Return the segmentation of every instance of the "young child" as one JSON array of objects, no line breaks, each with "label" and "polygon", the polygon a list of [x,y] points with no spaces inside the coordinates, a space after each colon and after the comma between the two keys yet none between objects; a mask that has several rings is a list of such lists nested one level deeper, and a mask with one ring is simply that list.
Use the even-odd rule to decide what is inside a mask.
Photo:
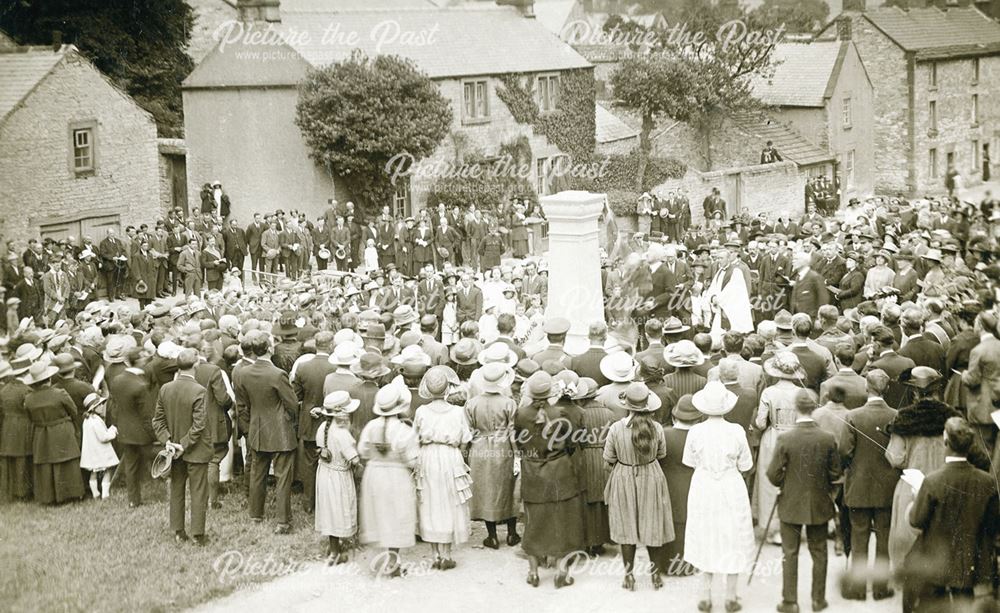
[{"label": "young child", "polygon": [[[107,427],[104,420],[107,400],[96,393],[90,393],[84,400],[84,419],[82,429],[82,445],[80,463],[81,468],[91,471],[89,485],[94,498],[108,499],[110,493],[110,486],[115,467],[120,463],[111,443],[117,436],[117,426]],[[98,488],[99,475],[101,479],[101,489]]]},{"label": "young child", "polygon": [[374,239],[368,239],[363,255],[364,257],[364,264],[366,271],[374,271],[380,268],[379,267],[378,252],[376,248]]},{"label": "young child", "polygon": [[352,469],[360,463],[355,441],[349,431],[351,414],[359,407],[360,401],[352,398],[346,391],[335,391],[325,397],[323,406],[312,409],[312,415],[323,420],[318,429],[316,442],[319,453],[315,490],[315,529],[329,539],[327,555],[329,565],[346,563],[348,554],[341,546],[341,540],[353,538],[357,532],[358,526],[356,489]]}]

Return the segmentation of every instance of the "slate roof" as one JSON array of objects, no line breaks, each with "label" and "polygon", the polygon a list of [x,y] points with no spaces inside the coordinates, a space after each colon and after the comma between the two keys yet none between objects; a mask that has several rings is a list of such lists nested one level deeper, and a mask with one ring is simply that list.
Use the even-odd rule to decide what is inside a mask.
[{"label": "slate roof", "polygon": [[756,97],[766,104],[776,106],[813,107],[823,107],[827,97],[831,94],[842,61],[837,61],[846,51],[849,43],[845,41],[825,41],[806,44],[800,43],[779,43],[775,48],[773,56],[776,62],[774,73],[769,79],[759,78],[753,83],[753,90]]},{"label": "slate roof", "polygon": [[917,59],[938,59],[1000,52],[1000,24],[992,20],[975,8],[950,8],[946,11],[936,8],[915,8],[905,11],[897,7],[865,11],[862,15],[904,50],[915,52]]},{"label": "slate roof", "polygon": [[9,114],[22,102],[65,56],[66,52],[72,48],[64,45],[60,51],[54,53],[51,47],[22,47],[0,50],[0,123],[6,120]]},{"label": "slate roof", "polygon": [[639,132],[617,117],[614,113],[598,103],[595,106],[596,129],[595,136],[597,143],[608,143],[638,137]]},{"label": "slate roof", "polygon": [[[523,17],[512,7],[487,6],[479,7],[377,10],[334,12],[283,12],[281,28],[289,34],[288,42],[310,65],[319,66],[348,58],[354,49],[360,49],[370,56],[381,54],[396,54],[411,59],[432,78],[552,71],[591,67],[590,63],[536,20]],[[340,33],[331,44],[324,44],[323,39],[328,27]],[[355,34],[354,44],[343,43],[351,32]]]},{"label": "slate roof", "polygon": [[770,140],[783,158],[794,162],[800,166],[807,166],[832,160],[834,156],[815,145],[789,126],[767,118],[760,118],[743,115],[734,118],[735,123],[740,127],[757,136],[764,141]]}]

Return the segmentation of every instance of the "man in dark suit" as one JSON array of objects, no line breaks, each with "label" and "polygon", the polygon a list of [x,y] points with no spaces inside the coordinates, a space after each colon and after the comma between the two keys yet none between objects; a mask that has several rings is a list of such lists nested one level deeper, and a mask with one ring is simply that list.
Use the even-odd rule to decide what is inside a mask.
[{"label": "man in dark suit", "polygon": [[298,474],[303,486],[304,499],[303,506],[308,513],[312,513],[315,506],[315,478],[319,453],[316,443],[316,434],[318,425],[310,412],[314,407],[322,406],[324,397],[323,390],[326,377],[338,368],[329,361],[334,334],[326,330],[318,332],[315,336],[316,351],[314,356],[301,360],[293,369],[291,380],[296,395],[301,403],[298,414]]},{"label": "man in dark suit", "polygon": [[[848,600],[864,600],[867,594],[868,548],[871,531],[875,531],[877,564],[888,568],[888,540],[894,491],[900,472],[891,466],[884,454],[889,442],[887,426],[895,417],[897,412],[882,399],[890,378],[883,370],[874,369],[867,374],[868,399],[865,405],[847,413],[845,434],[840,450],[846,469],[844,503],[849,509],[851,528],[851,564],[850,579],[844,582],[841,595]],[[888,575],[873,577],[872,586],[873,599],[879,600],[891,597],[894,592],[888,585]]]},{"label": "man in dark suit", "polygon": [[903,611],[944,611],[972,609],[973,592],[976,585],[992,583],[995,563],[994,546],[999,519],[996,484],[989,474],[971,465],[967,458],[976,436],[969,424],[959,417],[951,417],[945,424],[945,465],[926,476],[919,489],[909,515],[910,524],[920,531],[916,541],[905,559]]},{"label": "man in dark suit", "polygon": [[809,335],[812,329],[812,323],[808,317],[803,314],[796,314],[792,319],[792,330],[793,338],[788,350],[795,354],[806,373],[805,386],[818,393],[821,385],[827,376],[825,359],[809,346]]},{"label": "man in dark suit", "polygon": [[422,279],[417,287],[417,301],[416,308],[419,314],[432,314],[440,318],[442,316],[445,302],[444,287],[443,282],[434,274],[433,267],[424,272]]},{"label": "man in dark suit", "polygon": [[891,408],[900,409],[906,397],[906,388],[899,380],[899,375],[915,366],[914,361],[898,354],[892,349],[896,341],[891,330],[887,326],[877,325],[870,330],[872,341],[871,354],[862,374],[878,369],[884,371],[889,378],[889,383],[884,396],[884,400]]},{"label": "man in dark suit", "polygon": [[152,427],[154,407],[151,402],[153,397],[150,391],[149,376],[144,368],[149,364],[148,353],[139,346],[129,350],[125,356],[125,370],[108,382],[110,398],[116,408],[114,422],[119,431],[116,440],[121,446],[121,465],[125,478],[126,488],[130,509],[142,504],[141,487],[147,467],[157,453],[157,438]]},{"label": "man in dark suit", "polygon": [[242,271],[245,263],[246,256],[249,252],[245,230],[239,227],[235,218],[229,220],[229,222],[223,229],[223,236],[225,244],[224,255],[230,268],[236,268]]},{"label": "man in dark suit", "polygon": [[652,275],[654,307],[648,315],[664,320],[672,315],[682,317],[684,313],[683,301],[677,299],[678,296],[682,296],[685,288],[690,279],[690,270],[687,264],[678,260],[676,251],[673,246],[668,246],[662,250],[661,262]]},{"label": "man in dark suit", "polygon": [[570,328],[570,324],[569,320],[559,317],[545,319],[543,328],[549,343],[547,348],[531,356],[531,359],[544,368],[544,363],[550,360],[561,362],[565,367],[570,368],[571,357],[564,349],[565,340]]},{"label": "man in dark suit", "polygon": [[233,385],[236,398],[240,429],[247,434],[247,442],[253,457],[251,464],[249,513],[252,521],[259,523],[263,521],[267,474],[273,462],[277,481],[276,501],[278,525],[275,534],[288,534],[291,527],[291,489],[297,440],[295,426],[298,409],[298,402],[287,374],[271,362],[271,340],[268,334],[261,332],[251,333],[249,342],[255,361],[234,371]]},{"label": "man in dark suit", "polygon": [[845,392],[844,405],[849,409],[857,408],[867,403],[867,384],[865,378],[860,376],[851,367],[856,354],[853,343],[843,342],[834,347],[834,355],[838,369],[837,373],[832,377],[824,381],[820,386],[820,403],[825,404],[829,398],[829,393],[833,386],[840,386]]},{"label": "man in dark suit", "polygon": [[101,267],[105,275],[106,285],[109,300],[114,301],[119,298],[128,275],[128,253],[124,242],[116,236],[114,228],[108,228],[107,235],[99,244],[98,253],[101,259]]},{"label": "man in dark suit", "polygon": [[40,282],[35,277],[34,270],[26,265],[22,270],[22,277],[14,289],[13,297],[20,300],[18,307],[18,315],[19,319],[34,318],[36,323],[42,324],[43,311],[42,298],[43,294]]},{"label": "man in dark suit", "polygon": [[839,287],[840,281],[847,272],[845,260],[837,254],[837,250],[836,243],[832,241],[825,243],[821,249],[821,258],[815,266],[815,270],[823,279],[827,286]]},{"label": "man in dark suit", "polygon": [[647,346],[643,351],[636,353],[636,361],[640,361],[644,358],[648,357],[656,361],[658,367],[666,372],[672,370],[667,364],[664,358],[663,331],[663,325],[661,320],[653,316],[644,323],[644,330]]},{"label": "man in dark suit", "polygon": [[731,392],[737,396],[737,402],[731,411],[725,415],[725,420],[740,425],[750,438],[751,426],[758,404],[757,391],[741,386],[739,379],[739,364],[734,358],[724,358],[719,362],[718,373],[720,382]]},{"label": "man in dark suit", "polygon": [[198,545],[206,544],[205,528],[208,498],[207,467],[212,455],[212,450],[206,435],[205,389],[195,379],[195,366],[199,360],[195,349],[183,349],[177,357],[178,372],[175,379],[160,388],[152,423],[157,438],[174,456],[170,471],[170,524],[178,542],[189,539],[185,530],[185,485],[190,481],[191,507],[191,534]]},{"label": "man in dark suit", "polygon": [[807,313],[812,319],[816,318],[819,307],[829,303],[829,295],[823,278],[810,267],[810,255],[805,253],[798,253],[793,259],[793,271],[790,303],[792,313]]},{"label": "man in dark suit", "polygon": [[[495,342],[501,342],[507,345],[517,356],[519,361],[525,358],[526,354],[523,348],[512,339],[516,325],[516,320],[513,314],[507,313],[502,313],[497,318],[497,330],[499,335]],[[589,376],[584,374],[580,376]]]},{"label": "man in dark suit", "polygon": [[228,452],[228,443],[232,433],[232,421],[229,415],[229,410],[233,404],[233,400],[230,396],[229,387],[225,380],[225,375],[220,367],[209,362],[203,354],[195,368],[195,380],[205,388],[205,404],[206,420],[205,439],[212,449],[212,456],[208,466],[209,507],[217,509],[222,507],[219,496],[220,464]]},{"label": "man in dark suit", "polygon": [[467,273],[462,275],[461,286],[458,290],[456,307],[458,323],[460,324],[470,320],[478,322],[483,313],[483,295],[481,290],[472,284],[472,276]]},{"label": "man in dark suit", "polygon": [[581,377],[588,377],[594,379],[601,387],[611,382],[600,370],[600,361],[608,355],[603,346],[607,338],[607,325],[602,322],[594,322],[589,325],[588,334],[590,346],[586,352],[571,358],[569,368],[575,372]]},{"label": "man in dark suit", "polygon": [[945,350],[939,342],[927,338],[924,333],[924,315],[921,309],[915,308],[910,308],[903,312],[901,320],[903,338],[899,352],[900,356],[911,359],[918,366],[926,366],[932,368],[941,374],[945,374]]},{"label": "man in dark suit", "polygon": [[794,428],[780,435],[777,440],[774,455],[767,469],[767,478],[780,489],[777,512],[780,520],[783,556],[783,585],[782,602],[776,610],[786,613],[797,613],[798,556],[802,529],[805,525],[808,547],[813,564],[811,597],[813,611],[820,611],[828,607],[825,596],[828,555],[826,542],[828,521],[835,515],[832,497],[835,482],[841,474],[841,463],[835,437],[818,426],[811,414],[817,405],[805,390],[797,392],[796,407],[799,414]]},{"label": "man in dark suit", "polygon": [[[263,259],[263,252],[261,244],[261,238],[267,227],[263,221],[260,213],[255,213],[252,221],[245,230],[245,235],[248,251],[251,258],[251,268],[255,271],[262,271],[264,266]],[[255,283],[260,281],[255,275]]]}]

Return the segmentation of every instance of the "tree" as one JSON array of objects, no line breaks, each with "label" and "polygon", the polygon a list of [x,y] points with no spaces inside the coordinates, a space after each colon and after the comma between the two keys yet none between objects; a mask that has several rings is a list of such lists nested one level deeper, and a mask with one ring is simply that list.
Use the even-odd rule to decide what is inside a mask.
[{"label": "tree", "polygon": [[18,0],[0,11],[0,27],[21,44],[50,45],[55,31],[61,32],[64,41],[76,45],[85,57],[154,116],[162,136],[183,136],[183,112],[180,83],[193,69],[193,62],[185,52],[194,22],[193,12],[185,0]]},{"label": "tree", "polygon": [[829,6],[822,0],[763,0],[765,1],[752,12],[754,18],[764,23],[784,23],[786,30],[790,33],[813,33],[828,21],[829,13]]},{"label": "tree", "polygon": [[376,208],[389,202],[394,193],[393,174],[398,170],[408,171],[411,164],[433,153],[448,132],[452,122],[450,103],[440,93],[434,83],[409,60],[394,56],[381,55],[373,59],[356,50],[349,59],[312,70],[300,86],[295,120],[311,150],[311,158],[344,180],[355,198],[362,204]]},{"label": "tree", "polygon": [[[773,69],[772,53],[784,29],[745,13],[736,3],[720,3],[713,5],[696,0],[685,0],[679,12],[682,20],[665,29],[657,30],[658,44],[646,54],[627,59],[611,77],[616,106],[634,111],[641,117],[640,148],[647,158],[651,147],[651,134],[663,118],[688,123],[697,130],[706,167],[712,168],[711,142],[713,133],[727,116],[758,112],[764,107],[752,94],[753,79],[770,76]],[[641,183],[645,173],[640,172],[638,178]]]}]

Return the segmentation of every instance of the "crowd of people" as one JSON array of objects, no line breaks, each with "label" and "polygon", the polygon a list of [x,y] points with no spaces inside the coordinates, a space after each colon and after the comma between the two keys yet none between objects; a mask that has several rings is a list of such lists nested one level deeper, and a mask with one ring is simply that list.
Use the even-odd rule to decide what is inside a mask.
[{"label": "crowd of people", "polygon": [[[606,319],[589,324],[589,349],[575,356],[564,349],[571,322],[545,314],[548,272],[543,260],[532,256],[526,228],[542,216],[535,203],[519,200],[497,210],[425,208],[417,218],[394,219],[387,208],[369,219],[334,201],[318,221],[294,212],[255,216],[247,227],[228,217],[229,197],[215,184],[206,187],[202,213],[185,218],[181,212],[99,241],[8,241],[2,281],[7,309],[0,350],[0,496],[58,505],[89,496],[107,500],[119,462],[129,506],[141,506],[146,472],[170,476],[170,527],[175,539],[205,545],[212,511],[233,496],[247,496],[250,522],[264,523],[266,490],[275,488],[277,534],[307,522],[323,537],[330,564],[345,563],[358,543],[387,551],[386,577],[404,575],[403,552],[419,539],[432,546],[435,570],[453,569],[475,521],[485,522],[485,548],[499,549],[502,523],[507,547],[520,546],[528,558],[527,584],[538,587],[542,568],[552,568],[556,588],[570,586],[575,555],[602,556],[617,544],[624,564],[623,588],[636,589],[638,547],[649,550],[649,583],[658,590],[665,576],[701,575],[699,611],[712,610],[714,575],[724,575],[724,610],[741,610],[738,576],[752,571],[756,546],[781,545],[784,582],[778,611],[798,611],[797,576],[802,527],[813,563],[811,609],[825,610],[830,525],[836,552],[851,559],[841,598],[885,600],[901,586],[905,611],[946,611],[995,586],[1000,345],[995,301],[1000,210],[989,196],[979,207],[951,199],[872,198],[830,216],[811,207],[798,220],[729,214],[717,193],[705,200],[706,223],[693,225],[684,194],[666,194],[666,215],[608,247],[601,274]],[[303,483],[303,510],[292,510],[293,483]],[[876,565],[869,569],[868,548],[874,532]],[[240,474],[243,489],[219,487]]]}]

